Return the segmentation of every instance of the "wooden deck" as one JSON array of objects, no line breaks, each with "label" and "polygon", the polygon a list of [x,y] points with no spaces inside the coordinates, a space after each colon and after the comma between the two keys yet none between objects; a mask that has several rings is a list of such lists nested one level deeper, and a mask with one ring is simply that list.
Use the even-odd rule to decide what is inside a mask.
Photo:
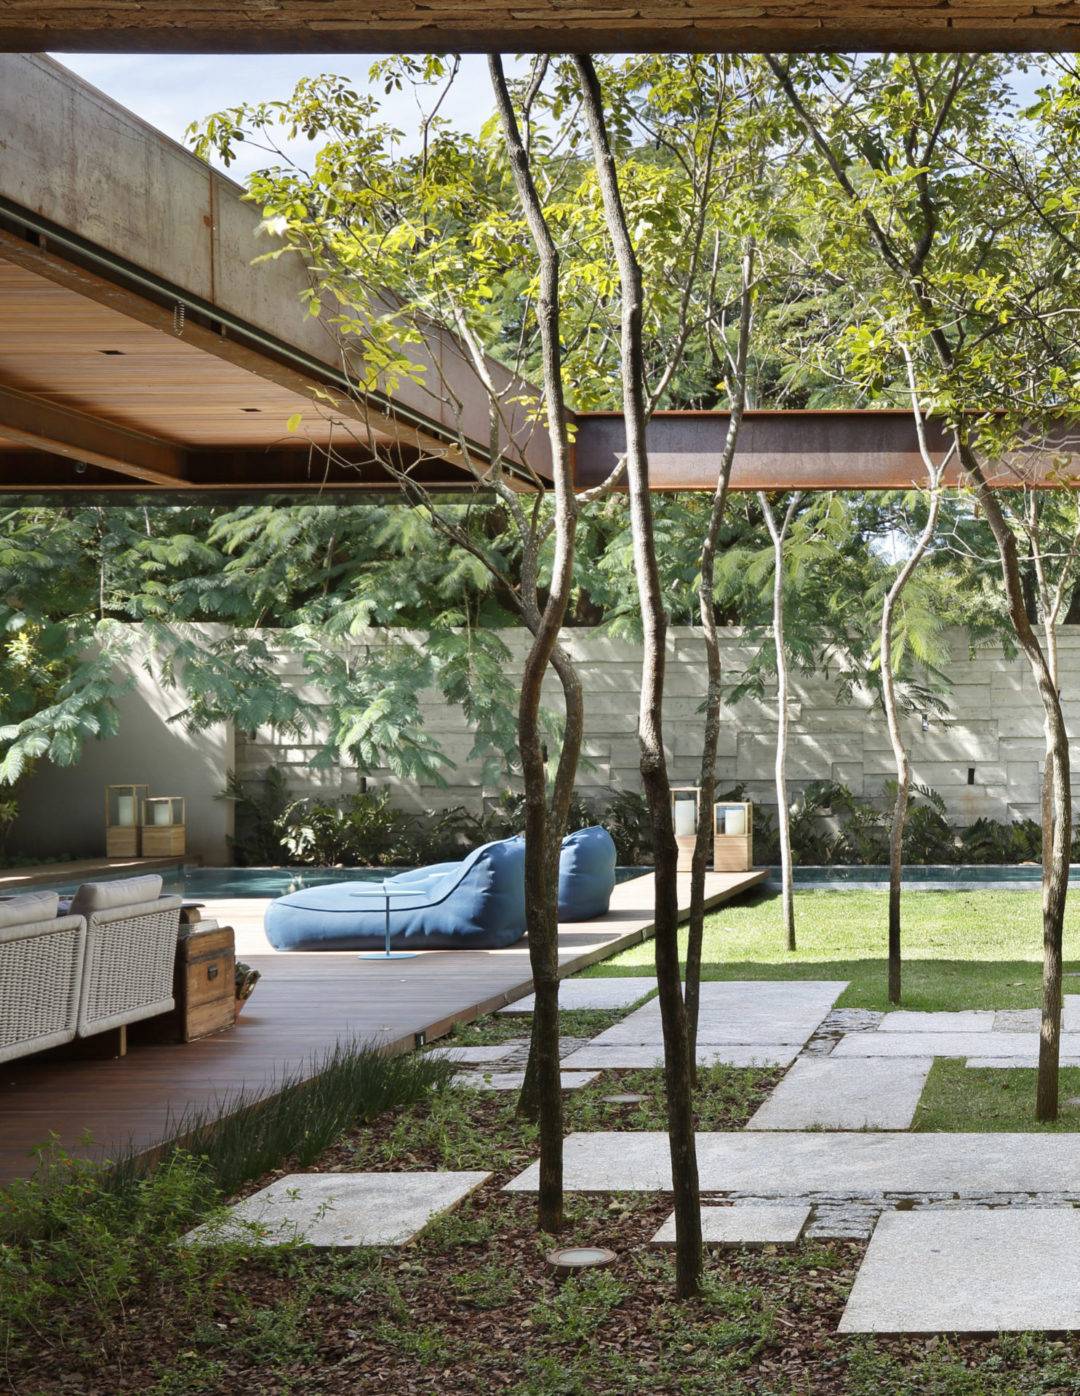
[{"label": "wooden deck", "polygon": [[[375,962],[347,953],[274,953],[261,933],[266,900],[207,902],[206,914],[236,928],[237,954],[260,970],[263,977],[234,1030],[185,1045],[133,1045],[124,1059],[99,1061],[20,1059],[0,1065],[0,1183],[32,1170],[31,1150],[55,1133],[64,1148],[85,1153],[85,1138],[95,1141],[90,1152],[107,1154],[130,1145],[149,1147],[175,1134],[175,1123],[191,1110],[207,1111],[241,1091],[268,1094],[283,1076],[306,1072],[339,1041],[356,1040],[400,1051],[445,1034],[455,1021],[469,1021],[532,991],[527,943],[496,951],[429,951],[410,960]],[[560,965],[563,975],[572,973],[652,935],[652,874],[616,886],[610,912],[602,919],[560,927]],[[765,879],[766,870],[707,874],[707,905],[717,906]],[[681,878],[680,899],[685,916],[690,880]]]}]

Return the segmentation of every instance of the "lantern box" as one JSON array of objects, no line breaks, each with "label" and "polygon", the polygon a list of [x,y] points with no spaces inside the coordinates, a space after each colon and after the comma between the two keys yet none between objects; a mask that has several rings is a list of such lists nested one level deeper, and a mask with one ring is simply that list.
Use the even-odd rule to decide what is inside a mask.
[{"label": "lantern box", "polygon": [[182,855],[185,851],[185,805],[183,797],[146,797],[142,803],[141,843],[143,857],[165,857]]},{"label": "lantern box", "polygon": [[106,857],[119,859],[139,857],[140,853],[140,833],[138,813],[148,795],[148,784],[118,784],[106,786]]},{"label": "lantern box", "polygon": [[693,786],[671,787],[672,818],[678,853],[677,870],[681,872],[691,871],[700,813],[700,787]]},{"label": "lantern box", "polygon": [[714,850],[713,869],[718,872],[749,871],[753,865],[753,804],[749,802],[722,801],[714,805]]}]

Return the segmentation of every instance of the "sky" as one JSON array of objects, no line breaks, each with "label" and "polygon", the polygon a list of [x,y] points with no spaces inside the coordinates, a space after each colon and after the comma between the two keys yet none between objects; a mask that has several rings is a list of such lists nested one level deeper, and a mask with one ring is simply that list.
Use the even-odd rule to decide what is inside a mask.
[{"label": "sky", "polygon": [[[373,55],[129,55],[64,53],[51,56],[175,140],[185,144],[184,131],[191,122],[242,102],[288,98],[299,78],[330,72],[347,78],[359,89],[365,89]],[[441,111],[458,127],[478,131],[491,114],[492,100],[485,58],[472,56],[462,59],[462,71]],[[384,117],[406,133],[418,128],[419,117],[412,93],[407,91],[383,98]],[[230,165],[228,174],[239,182],[261,162],[256,151]],[[307,141],[302,141],[298,149],[310,151]],[[374,90],[382,96],[381,83]]]}]

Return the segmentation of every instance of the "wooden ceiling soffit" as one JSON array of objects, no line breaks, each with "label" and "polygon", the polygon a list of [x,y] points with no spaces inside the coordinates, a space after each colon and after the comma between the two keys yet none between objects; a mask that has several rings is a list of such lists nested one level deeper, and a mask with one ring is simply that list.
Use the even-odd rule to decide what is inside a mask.
[{"label": "wooden ceiling soffit", "polygon": [[956,51],[1072,50],[1080,46],[1080,5],[1064,0],[876,0],[651,0],[534,0],[525,4],[466,4],[461,0],[291,0],[261,0],[257,5],[237,6],[233,0],[142,0],[137,4],[72,3],[68,0],[0,0],[0,50],[25,51],[368,53],[638,51],[796,52],[822,49]]},{"label": "wooden ceiling soffit", "polygon": [[[729,484],[732,490],[885,490],[913,488],[927,480],[914,423],[909,411],[753,411],[745,414]],[[661,491],[712,491],[718,478],[729,417],[726,412],[665,412],[654,414],[647,433],[651,488]],[[1072,473],[1080,474],[1080,461],[1072,466],[1073,452],[1080,454],[1080,435],[1064,427],[1052,438],[988,470],[989,482],[997,488],[1078,484]],[[604,480],[625,447],[625,430],[621,413],[579,413],[575,449],[575,486],[584,490]],[[934,460],[943,460],[949,445],[940,426],[929,423],[928,440]],[[965,473],[950,463],[945,483],[963,485]]]}]

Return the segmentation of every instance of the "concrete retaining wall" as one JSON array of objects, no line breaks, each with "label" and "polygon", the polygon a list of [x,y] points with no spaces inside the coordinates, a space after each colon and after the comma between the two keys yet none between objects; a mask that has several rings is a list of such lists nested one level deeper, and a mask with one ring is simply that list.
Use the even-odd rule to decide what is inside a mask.
[{"label": "concrete retaining wall", "polygon": [[[963,633],[951,636],[949,718],[931,718],[925,731],[921,713],[904,721],[914,778],[941,793],[955,822],[966,825],[983,816],[1004,820],[1038,816],[1043,743],[1041,709],[1034,683],[1022,657],[1006,661],[1000,649],[984,649],[971,656]],[[876,797],[894,770],[884,717],[864,692],[848,705],[837,703],[834,681],[795,677],[790,711],[789,776],[793,789],[812,780],[832,779],[848,785],[857,796]],[[636,726],[641,647],[580,631],[570,631],[565,643],[578,664],[586,694],[585,756],[595,769],[580,772],[579,788],[639,789]],[[679,627],[669,637],[664,725],[673,783],[695,783],[698,768],[705,665],[699,634]],[[772,694],[764,701],[746,700],[724,709],[716,776],[723,785],[744,782],[752,799],[766,805],[775,803],[772,775],[776,726],[776,702]],[[369,772],[369,783],[390,785],[395,803],[412,808],[463,804],[475,810],[498,795],[497,787],[481,785],[481,763],[467,759],[473,740],[459,714],[432,695],[426,725],[455,764],[445,790],[399,782],[386,771]],[[240,776],[255,776],[272,762],[287,766],[294,789],[355,790],[357,773],[338,771],[313,778],[306,767],[313,750],[263,732],[236,735],[236,760]],[[1061,681],[1070,733],[1080,731],[1080,627],[1062,627],[1060,642]],[[727,631],[723,640],[724,673],[732,681],[744,668],[751,654],[739,631]],[[509,631],[505,637],[513,653],[510,674],[519,674],[527,640]],[[547,706],[560,708],[557,683],[544,688]]]}]

